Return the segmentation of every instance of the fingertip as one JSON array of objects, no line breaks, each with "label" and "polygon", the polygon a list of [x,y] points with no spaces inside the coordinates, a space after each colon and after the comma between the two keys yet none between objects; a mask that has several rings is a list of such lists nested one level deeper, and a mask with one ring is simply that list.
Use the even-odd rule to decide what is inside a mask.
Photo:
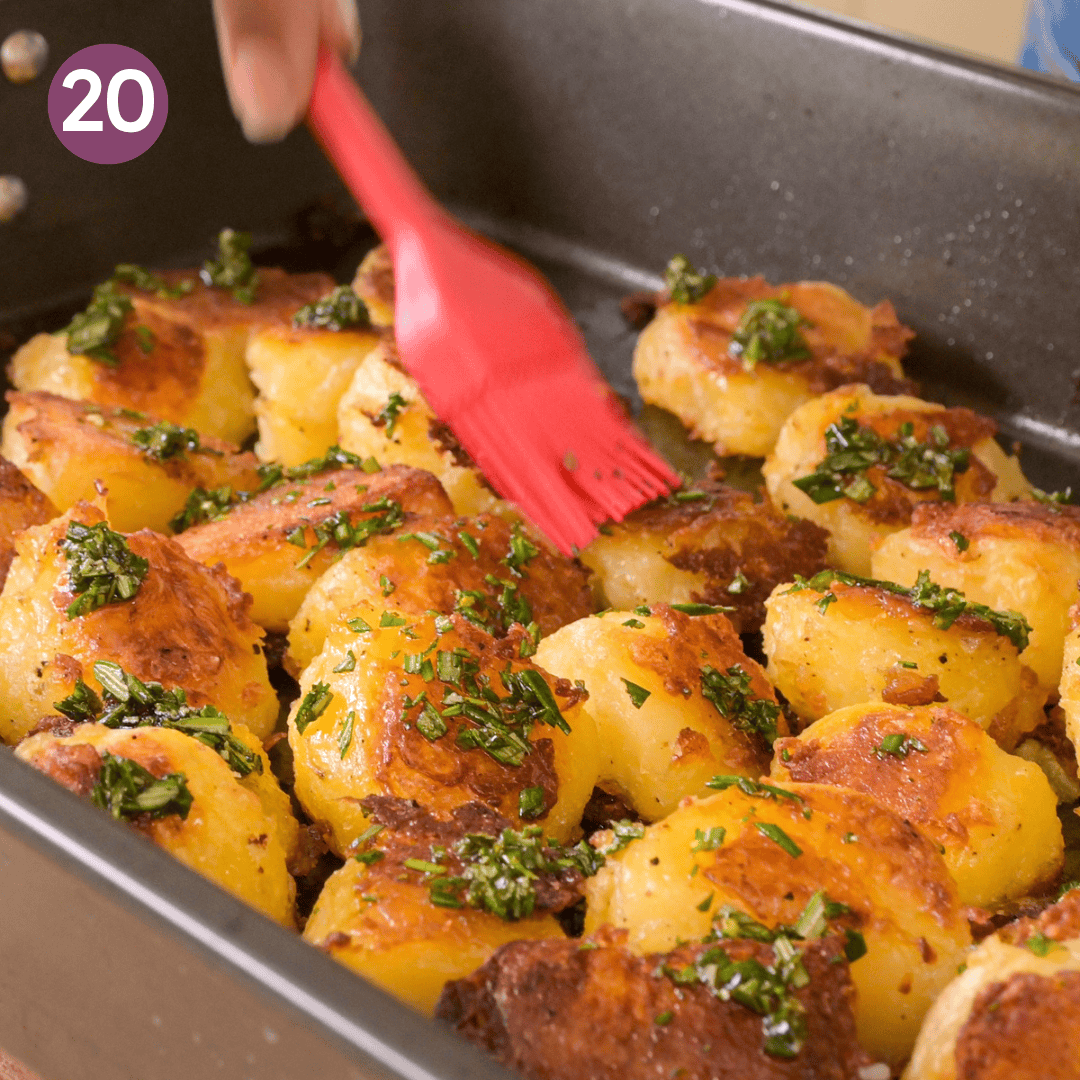
[{"label": "fingertip", "polygon": [[306,105],[306,94],[299,89],[290,75],[290,58],[276,42],[260,36],[250,36],[237,43],[233,56],[229,81],[230,96],[234,112],[242,127],[245,136],[250,142],[262,144],[281,141],[302,118]]}]

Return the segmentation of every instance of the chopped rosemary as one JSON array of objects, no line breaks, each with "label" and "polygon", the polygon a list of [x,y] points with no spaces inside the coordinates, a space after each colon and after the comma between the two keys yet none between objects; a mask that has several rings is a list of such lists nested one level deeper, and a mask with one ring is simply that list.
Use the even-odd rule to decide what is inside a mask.
[{"label": "chopped rosemary", "polygon": [[372,421],[377,426],[385,426],[385,433],[388,438],[392,436],[401,413],[407,409],[409,404],[399,392],[395,391],[390,394],[386,403]]},{"label": "chopped rosemary", "polygon": [[904,732],[890,734],[884,737],[880,745],[874,748],[873,753],[880,758],[888,756],[904,759],[912,752],[929,753],[928,749],[919,739]]},{"label": "chopped rosemary", "polygon": [[745,777],[734,775],[718,775],[711,778],[705,785],[710,788],[716,790],[725,790],[734,786],[748,796],[772,800],[783,799],[800,803],[806,802],[801,796],[783,788],[771,785]]},{"label": "chopped rosemary", "polygon": [[712,703],[716,709],[738,729],[761,736],[771,746],[778,736],[777,721],[781,711],[779,705],[767,699],[754,697],[750,691],[751,680],[749,674],[737,663],[728,669],[726,675],[707,664],[701,668],[701,684],[703,697]]},{"label": "chopped rosemary", "polygon": [[149,569],[148,561],[132,552],[125,537],[109,528],[105,521],[90,526],[71,520],[64,539],[60,541],[59,546],[67,561],[70,588],[77,598],[65,609],[69,620],[85,615],[106,605],[126,601],[135,596]]},{"label": "chopped rosemary", "polygon": [[[275,462],[261,464],[256,468],[261,480],[259,491],[265,491],[281,483],[303,481],[329,470],[341,468],[356,468],[367,472],[380,471],[377,462],[373,469],[367,467],[367,462],[336,444],[329,447],[321,457],[313,458],[294,466],[285,466]],[[375,459],[366,459],[372,463]]]},{"label": "chopped rosemary", "polygon": [[797,310],[776,299],[753,300],[748,304],[731,338],[728,348],[729,355],[742,360],[745,369],[752,370],[760,361],[773,362],[785,360],[810,358],[811,353],[799,328],[810,325]]},{"label": "chopped rosemary", "polygon": [[303,734],[309,725],[323,714],[332,701],[334,696],[327,683],[316,682],[304,697],[295,715],[294,721],[298,734]]},{"label": "chopped rosemary", "polygon": [[965,552],[970,546],[970,540],[958,531],[950,531],[949,536],[958,552]]},{"label": "chopped rosemary", "polygon": [[105,751],[101,753],[102,765],[100,774],[90,793],[90,799],[97,806],[108,811],[116,820],[126,820],[145,814],[157,820],[174,814],[186,820],[193,801],[185,775],[177,772],[158,778],[134,761]]},{"label": "chopped rosemary", "polygon": [[802,849],[786,834],[782,828],[772,823],[764,822],[755,822],[755,827],[763,836],[772,841],[793,858],[798,858],[802,853]]}]

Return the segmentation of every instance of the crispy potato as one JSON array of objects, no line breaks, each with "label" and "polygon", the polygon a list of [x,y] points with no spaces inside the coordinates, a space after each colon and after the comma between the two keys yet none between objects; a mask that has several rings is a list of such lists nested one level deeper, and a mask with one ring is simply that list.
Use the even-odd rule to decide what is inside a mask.
[{"label": "crispy potato", "polygon": [[780,511],[816,522],[830,532],[829,563],[853,574],[869,575],[871,566],[871,551],[878,540],[909,525],[915,505],[944,499],[937,487],[916,490],[886,475],[885,466],[875,464],[864,474],[876,491],[864,503],[845,497],[817,504],[793,482],[812,474],[826,456],[826,429],[849,418],[890,441],[898,438],[903,425],[912,424],[912,436],[923,445],[937,426],[945,432],[950,450],[970,448],[970,466],[955,475],[955,502],[1008,502],[1027,496],[1032,489],[1021,473],[1018,459],[1007,455],[994,440],[995,423],[964,408],[949,408],[908,396],[878,396],[867,386],[843,386],[802,406],[789,417],[763,470],[769,496]]},{"label": "crispy potato", "polygon": [[[186,819],[174,814],[155,820],[144,814],[132,822],[145,835],[188,866],[286,927],[295,928],[294,883],[286,867],[288,837],[281,814],[267,812],[258,794],[239,780],[216,751],[182,732],[163,728],[112,729],[98,724],[80,724],[65,738],[45,731],[29,737],[16,748],[16,755],[78,794],[87,796],[97,780],[103,752],[134,761],[158,778],[178,772],[183,774],[193,800]],[[276,785],[266,765],[264,783]]]},{"label": "crispy potato", "polygon": [[[134,306],[112,351],[119,362],[115,367],[67,350],[65,333],[39,334],[17,351],[11,362],[11,381],[19,391],[45,391],[114,408],[127,407],[240,445],[254,430],[254,393],[243,357],[249,336],[257,329],[288,321],[298,308],[332,290],[334,281],[324,274],[291,275],[276,269],[260,269],[256,301],[248,306],[233,299],[229,291],[196,284],[190,295],[168,300],[134,288],[122,287]],[[166,281],[197,280],[196,270],[162,274]]]},{"label": "crispy potato", "polygon": [[391,339],[387,338],[360,362],[353,378],[339,405],[338,420],[341,446],[363,458],[373,456],[382,464],[399,463],[430,471],[439,479],[453,504],[453,513],[472,516],[506,507],[484,479],[449,428],[436,417],[414,381],[401,366]]},{"label": "crispy potato", "polygon": [[[599,783],[617,794],[646,821],[655,821],[671,813],[686,795],[708,794],[707,782],[718,773],[758,777],[768,768],[769,742],[764,731],[786,730],[773,691],[760,666],[746,656],[732,626],[723,615],[689,616],[661,603],[648,615],[614,611],[574,622],[541,641],[535,659],[541,667],[564,679],[584,682],[590,696],[585,708],[596,723],[602,750]],[[734,693],[731,703],[714,689],[715,700],[724,702],[730,716],[704,694],[706,675]],[[751,703],[756,700],[772,705],[763,715]]]},{"label": "crispy potato", "polygon": [[830,584],[778,587],[766,602],[767,615],[763,631],[763,648],[769,659],[767,674],[802,721],[813,721],[844,707],[879,700],[901,705],[922,705],[943,701],[979,724],[1006,749],[1014,748],[1021,737],[1042,723],[1046,692],[1022,662],[1013,642],[984,619],[965,611],[946,630],[935,625],[936,613],[873,584],[847,584],[835,580]]},{"label": "crispy potato", "polygon": [[48,524],[31,528],[16,540],[17,553],[0,599],[0,621],[8,646],[0,652],[0,739],[13,743],[28,733],[42,716],[55,713],[53,703],[70,695],[79,677],[100,693],[92,668],[96,660],[112,660],[144,682],[158,682],[167,688],[184,687],[193,706],[213,704],[235,722],[245,724],[260,738],[268,735],[276,723],[279,706],[269,680],[261,643],[264,634],[247,616],[250,599],[221,567],[209,569],[188,558],[174,541],[145,529],[126,538],[132,553],[149,561],[149,568],[135,596],[70,619],[65,612],[74,599],[68,580],[68,560],[59,546],[73,520],[90,526],[105,519],[99,509],[81,504]]},{"label": "crispy potato", "polygon": [[[541,901],[532,917],[507,922],[493,913],[468,907],[455,909],[433,905],[429,897],[428,875],[405,865],[408,858],[431,862],[433,842],[448,851],[467,834],[497,835],[509,822],[476,803],[468,803],[449,814],[436,817],[399,800],[365,800],[365,805],[396,803],[389,830],[380,833],[370,851],[382,857],[370,864],[351,859],[326,882],[305,928],[303,938],[429,1017],[447,980],[464,977],[489,958],[499,946],[520,939],[565,938],[562,929],[551,913],[575,900],[580,890],[556,887],[548,905]],[[384,816],[376,810],[372,820],[385,825]],[[455,860],[452,853],[441,861],[450,868]]]},{"label": "crispy potato", "polygon": [[797,575],[810,576],[824,568],[827,533],[809,521],[784,519],[767,501],[756,503],[750,495],[727,486],[710,484],[703,488],[656,501],[628,515],[622,523],[608,523],[597,538],[582,551],[579,559],[595,573],[594,583],[602,605],[624,610],[654,603],[699,603],[734,607],[729,618],[741,633],[757,632],[765,618],[764,601],[776,585]]},{"label": "crispy potato", "polygon": [[431,474],[402,466],[393,466],[372,474],[351,468],[325,470],[301,481],[284,481],[235,506],[218,520],[205,522],[183,532],[176,540],[194,560],[211,566],[221,562],[254,598],[251,617],[268,631],[285,632],[310,588],[344,550],[363,541],[354,535],[357,527],[370,520],[373,532],[408,527],[414,516],[450,515],[453,511],[442,488]]},{"label": "crispy potato", "polygon": [[98,480],[106,487],[106,513],[113,527],[124,533],[146,528],[168,533],[170,520],[182,509],[192,488],[214,489],[227,485],[236,490],[254,490],[259,484],[255,457],[211,436],[201,436],[199,451],[180,451],[163,459],[142,449],[131,440],[136,431],[153,427],[156,419],[41,392],[28,393],[8,392],[9,409],[4,419],[2,452],[13,461],[64,511],[84,500],[94,500]]},{"label": "crispy potato", "polygon": [[[493,639],[459,616],[438,616],[441,635],[432,616],[410,623],[389,611],[374,629],[334,636],[302,675],[300,696],[289,716],[289,740],[294,754],[296,795],[310,817],[327,828],[331,847],[342,855],[367,826],[359,800],[378,793],[414,800],[439,813],[475,800],[490,805],[517,825],[534,822],[561,842],[576,828],[600,770],[595,724],[581,705],[585,692],[542,672],[518,654],[526,632],[517,626],[503,639]],[[449,679],[453,672],[453,649],[463,649],[465,671],[474,663],[503,702],[512,695],[500,675],[521,672],[548,685],[570,733],[541,720],[543,714],[535,704],[526,707],[528,752],[504,749],[492,730],[494,757],[479,747],[460,744],[481,726],[461,715],[439,718],[446,693],[458,693]],[[422,660],[430,659],[432,667],[425,672]],[[449,675],[447,681],[436,677],[439,670]]]},{"label": "crispy potato", "polygon": [[947,867],[933,844],[897,815],[861,793],[817,784],[786,784],[781,787],[797,797],[753,797],[734,786],[708,799],[690,800],[663,821],[647,827],[644,838],[609,856],[605,867],[587,882],[586,934],[605,924],[629,930],[628,946],[637,954],[670,950],[681,940],[699,939],[709,932],[718,909],[728,904],[769,927],[794,924],[815,892],[825,890],[829,900],[851,908],[841,920],[864,935],[867,954],[852,964],[851,974],[857,990],[855,1013],[859,1041],[868,1052],[895,1065],[909,1054],[924,1013],[955,971],[970,943],[970,932]]},{"label": "crispy potato", "polygon": [[1050,691],[1056,689],[1061,679],[1064,640],[1069,628],[1068,610],[1076,598],[1076,588],[1080,573],[1080,507],[1043,505],[1026,501],[1009,504],[926,505],[915,508],[911,526],[884,539],[872,556],[873,575],[908,585],[913,584],[920,570],[929,569],[934,582],[961,590],[968,598],[1000,610],[1016,610],[1025,615],[1033,630],[1021,659]]},{"label": "crispy potato", "polygon": [[[816,281],[770,287],[761,277],[746,279],[721,279],[698,303],[686,304],[666,300],[640,336],[634,354],[633,373],[643,400],[671,411],[691,430],[692,437],[714,443],[717,454],[767,455],[772,450],[784,422],[794,410],[817,395],[845,383],[866,382],[884,393],[907,393],[913,386],[903,376],[900,361],[912,332],[898,322],[892,305],[886,301],[869,310],[837,286]],[[810,356],[749,366],[728,352],[732,337],[750,302],[777,299],[797,310],[808,322],[800,329]]]},{"label": "crispy potato", "polygon": [[2,586],[15,555],[15,537],[30,526],[44,524],[57,515],[57,507],[10,461],[0,456],[0,588]]},{"label": "crispy potato", "polygon": [[1066,734],[1076,751],[1078,762],[1080,762],[1080,605],[1076,605],[1069,610],[1070,629],[1064,643],[1063,654],[1063,671],[1060,686],[1060,705],[1065,717]]},{"label": "crispy potato", "polygon": [[275,326],[254,334],[247,345],[246,358],[250,375],[259,392],[255,405],[260,439],[254,450],[263,461],[273,460],[293,466],[321,455],[339,440],[337,409],[359,363],[380,341],[376,331],[355,329],[338,331]]},{"label": "crispy potato", "polygon": [[918,828],[940,848],[963,903],[983,906],[1034,893],[1037,886],[1050,882],[1062,866],[1064,847],[1055,794],[1038,766],[1001,750],[973,721],[951,709],[939,706],[910,707],[877,703],[847,707],[818,720],[797,737],[777,740],[771,775],[778,780],[829,784],[865,792]]},{"label": "crispy potato", "polygon": [[379,328],[393,327],[395,296],[393,266],[389,250],[384,243],[367,252],[361,263],[351,284],[353,289],[366,304],[372,324]]},{"label": "crispy potato", "polygon": [[[475,518],[441,518],[417,524],[411,534],[373,538],[364,547],[348,552],[314,584],[290,625],[289,656],[300,671],[321,651],[329,631],[360,612],[373,612],[375,621],[388,604],[405,616],[418,617],[431,610],[446,614],[466,610],[478,624],[499,635],[513,622],[534,623],[544,636],[594,610],[586,572],[580,566],[540,544],[525,546],[520,531],[501,518],[486,514]],[[527,555],[527,561],[519,565],[514,546]],[[435,552],[452,552],[449,560]]]}]

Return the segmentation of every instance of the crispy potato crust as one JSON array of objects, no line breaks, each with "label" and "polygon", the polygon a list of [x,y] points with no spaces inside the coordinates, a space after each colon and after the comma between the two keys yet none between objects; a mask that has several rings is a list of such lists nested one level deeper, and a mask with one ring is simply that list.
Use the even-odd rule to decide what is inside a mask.
[{"label": "crispy potato crust", "polygon": [[[734,1001],[722,1001],[701,984],[682,987],[656,973],[664,964],[678,970],[697,959],[709,945],[686,945],[670,953],[636,957],[621,945],[617,934],[600,934],[584,947],[578,941],[523,941],[505,945],[474,974],[446,985],[435,1014],[508,1067],[532,1080],[637,1080],[676,1076],[692,1080],[779,1080],[783,1078],[854,1080],[859,1067],[870,1062],[856,1041],[851,1005],[854,990],[835,937],[810,943],[800,950],[810,983],[794,995],[806,1009],[808,1040],[794,1060],[771,1057],[762,1051],[762,1017]],[[774,962],[770,947],[745,941],[722,942],[726,952],[736,962],[753,958],[767,965]]]},{"label": "crispy potato crust", "polygon": [[389,250],[385,244],[380,244],[367,253],[358,268],[351,286],[367,307],[372,324],[378,327],[385,328],[393,326],[395,294],[393,266]]},{"label": "crispy potato crust", "polygon": [[14,538],[30,526],[46,523],[58,514],[58,510],[49,498],[30,481],[16,465],[5,457],[0,457],[0,588],[3,584],[16,552]]}]

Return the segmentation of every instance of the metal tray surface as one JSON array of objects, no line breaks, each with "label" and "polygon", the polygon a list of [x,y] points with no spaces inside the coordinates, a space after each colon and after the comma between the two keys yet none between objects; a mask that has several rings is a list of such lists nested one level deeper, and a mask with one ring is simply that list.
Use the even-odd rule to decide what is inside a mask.
[{"label": "metal tray surface", "polygon": [[[634,398],[628,364],[634,338],[617,312],[626,290],[658,285],[658,272],[676,250],[721,273],[835,280],[869,304],[887,296],[918,334],[909,365],[930,396],[986,410],[1025,445],[1025,469],[1044,488],[1069,484],[1080,458],[1075,342],[1080,339],[1080,207],[1080,92],[1068,85],[891,38],[850,23],[763,0],[460,0],[451,4],[363,0],[365,44],[358,75],[423,177],[463,218],[534,257],[557,283],[612,384]],[[0,750],[0,1044],[54,1080],[178,1080],[189,1077],[493,1078],[507,1075],[449,1033],[415,1015]],[[71,51],[107,39],[137,47],[158,63],[170,91],[170,120],[154,149],[122,168],[88,165],[65,152],[46,125],[47,81],[0,91],[0,169],[26,178],[32,206],[15,224],[0,227],[0,354],[37,328],[54,327],[119,260],[178,266],[203,256],[222,224],[253,229],[266,256],[296,269],[318,264],[347,277],[369,237],[361,227],[330,228],[310,204],[345,205],[340,187],[302,131],[278,147],[248,148],[227,111],[207,8],[201,0],[149,5],[133,0],[2,0],[0,34],[25,25],[45,32],[53,48],[49,74]]]}]

